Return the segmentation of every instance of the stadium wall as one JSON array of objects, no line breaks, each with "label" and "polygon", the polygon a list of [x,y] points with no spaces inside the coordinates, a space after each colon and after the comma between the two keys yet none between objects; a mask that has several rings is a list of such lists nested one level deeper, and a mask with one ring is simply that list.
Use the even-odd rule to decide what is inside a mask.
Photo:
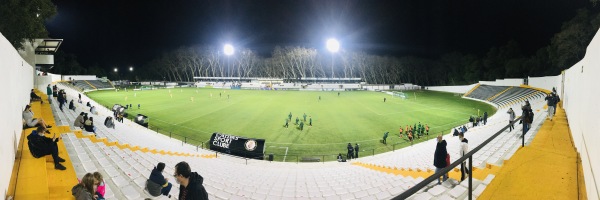
[{"label": "stadium wall", "polygon": [[523,80],[524,79],[498,79],[494,81],[479,81],[480,84],[496,86],[517,86],[517,87],[524,83]]},{"label": "stadium wall", "polygon": [[580,153],[587,195],[587,199],[600,199],[598,184],[600,180],[600,137],[597,136],[600,131],[600,106],[597,105],[600,98],[600,90],[597,84],[599,83],[598,78],[600,74],[600,42],[600,34],[598,31],[587,48],[585,57],[578,63],[563,72],[563,78],[562,89],[557,93],[562,94],[562,104],[566,112],[568,118],[569,126],[577,151]]},{"label": "stadium wall", "polygon": [[[56,74],[46,73],[49,75],[45,76],[35,76],[34,80],[34,84],[35,88],[45,93],[47,85],[61,80],[61,76],[60,74]],[[42,73],[39,71],[37,71],[36,74],[38,73]]]},{"label": "stadium wall", "polygon": [[[536,77],[529,77],[528,80],[528,85],[532,87],[538,88],[545,89],[552,92],[552,88],[556,88],[558,90],[562,79],[562,75],[558,75],[556,76]],[[557,91],[559,95],[561,93]]]},{"label": "stadium wall", "polygon": [[472,89],[476,84],[472,84],[470,85],[451,86],[428,86],[427,88],[428,90],[445,92],[458,93],[464,94],[465,93]]},{"label": "stadium wall", "polygon": [[4,198],[8,189],[16,153],[22,130],[22,111],[29,101],[29,92],[33,87],[34,68],[23,59],[17,51],[0,32],[0,69],[3,71],[0,74],[0,83],[3,87],[3,98],[0,98],[0,110],[2,114],[0,117],[0,133],[2,133],[2,139],[0,139],[0,161],[3,167],[0,167],[0,197]]},{"label": "stadium wall", "polygon": [[97,77],[94,75],[63,75],[62,78],[62,80],[67,81],[69,81],[69,77],[70,78],[73,80],[97,80]]}]

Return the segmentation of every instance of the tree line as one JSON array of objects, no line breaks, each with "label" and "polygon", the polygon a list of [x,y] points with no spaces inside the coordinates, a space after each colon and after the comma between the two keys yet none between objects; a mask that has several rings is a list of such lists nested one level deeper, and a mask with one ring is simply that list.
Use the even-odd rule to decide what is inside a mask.
[{"label": "tree line", "polygon": [[269,57],[262,57],[251,49],[238,49],[233,56],[224,56],[221,47],[203,46],[188,46],[165,52],[147,63],[136,71],[135,75],[119,76],[96,64],[89,66],[81,66],[73,54],[59,53],[55,56],[55,66],[50,72],[65,74],[94,74],[100,76],[107,75],[112,79],[128,79],[136,81],[149,80],[182,81],[193,81],[193,76],[216,77],[265,77],[288,78],[316,77],[359,78],[371,84],[387,84],[410,83],[421,85],[453,85],[470,84],[480,80],[493,80],[501,78],[524,78],[528,76],[542,76],[557,75],[583,58],[587,46],[600,27],[600,15],[585,8],[577,11],[576,16],[563,24],[560,31],[552,37],[549,44],[539,49],[531,55],[526,55],[516,41],[512,40],[501,46],[491,48],[484,54],[479,55],[471,53],[451,52],[434,59],[411,56],[396,57],[370,54],[358,51],[342,51],[332,54],[328,52],[321,52],[316,49],[298,46],[284,46],[275,48]]}]

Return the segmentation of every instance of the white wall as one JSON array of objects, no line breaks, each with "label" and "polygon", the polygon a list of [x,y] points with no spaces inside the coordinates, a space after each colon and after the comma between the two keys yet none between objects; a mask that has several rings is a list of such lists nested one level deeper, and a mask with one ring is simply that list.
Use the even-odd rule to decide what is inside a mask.
[{"label": "white wall", "polygon": [[451,86],[428,86],[427,89],[429,90],[438,91],[455,93],[459,93],[463,94],[467,92],[473,88],[473,87],[478,84],[473,84],[469,85]]},{"label": "white wall", "polygon": [[498,79],[495,81],[479,81],[480,85],[481,84],[496,86],[521,86],[519,85],[523,84],[523,79]]},{"label": "white wall", "polygon": [[62,80],[67,81],[69,81],[69,78],[72,78],[72,80],[97,80],[97,77],[94,75],[63,75],[62,78]]},{"label": "white wall", "polygon": [[561,74],[556,76],[536,77],[529,77],[528,84],[530,86],[537,88],[545,89],[547,90],[552,91],[552,87],[557,89],[559,88],[562,78]]},{"label": "white wall", "polygon": [[570,128],[576,148],[581,155],[582,165],[587,194],[587,199],[600,199],[598,186],[596,182],[600,180],[600,138],[597,133],[600,133],[600,106],[597,105],[600,99],[600,90],[598,77],[600,73],[600,43],[600,33],[597,33],[589,45],[585,56],[583,60],[565,71],[564,78],[564,84],[562,100],[568,119]]},{"label": "white wall", "polygon": [[2,166],[0,169],[0,198],[5,198],[9,183],[12,173],[12,167],[14,163],[15,155],[18,143],[22,130],[22,112],[25,106],[29,101],[29,92],[33,87],[33,82],[34,71],[33,67],[26,62],[13,47],[4,36],[0,34],[0,69],[3,73],[0,73],[0,85],[4,87],[2,88],[3,98],[0,98],[0,134],[2,134],[0,141],[0,162]]}]

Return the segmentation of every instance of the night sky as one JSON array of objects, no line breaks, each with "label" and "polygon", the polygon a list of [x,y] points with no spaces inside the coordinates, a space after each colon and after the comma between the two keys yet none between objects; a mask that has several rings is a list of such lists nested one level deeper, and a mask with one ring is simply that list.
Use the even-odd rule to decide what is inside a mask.
[{"label": "night sky", "polygon": [[77,55],[80,63],[85,66],[96,63],[105,68],[133,66],[140,67],[162,53],[182,46],[209,45],[220,47],[226,43],[231,43],[237,48],[243,47],[255,50],[267,58],[276,45],[284,46],[293,45],[322,49],[327,38],[334,37],[339,40],[343,48],[352,51],[363,51],[370,54],[400,56],[411,55],[429,58],[436,58],[443,54],[455,51],[483,56],[491,47],[504,45],[510,40],[516,40],[527,54],[533,54],[538,48],[548,45],[552,36],[560,30],[561,24],[575,16],[577,8],[590,7],[589,0],[445,0],[343,1],[321,0],[312,1],[290,0],[242,0],[237,1],[221,0],[208,1],[118,0],[92,1],[54,0],[59,14],[46,24],[51,38],[64,38],[60,50]]}]

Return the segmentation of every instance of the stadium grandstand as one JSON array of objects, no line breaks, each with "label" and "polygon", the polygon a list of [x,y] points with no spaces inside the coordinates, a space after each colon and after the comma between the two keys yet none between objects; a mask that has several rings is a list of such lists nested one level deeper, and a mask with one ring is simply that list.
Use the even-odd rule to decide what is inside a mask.
[{"label": "stadium grandstand", "polygon": [[[0,169],[0,185],[5,199],[74,199],[71,190],[86,173],[98,171],[103,175],[106,188],[104,198],[109,199],[177,199],[179,185],[174,180],[170,196],[153,197],[146,189],[148,176],[158,162],[165,162],[164,174],[170,177],[175,173],[174,165],[183,160],[205,178],[203,183],[210,199],[471,199],[600,199],[596,173],[600,167],[600,140],[596,136],[599,118],[595,99],[600,98],[600,93],[594,86],[600,73],[600,33],[596,35],[588,46],[585,58],[557,76],[495,80],[460,86],[430,86],[427,90],[462,94],[464,98],[484,102],[495,107],[498,111],[487,119],[487,125],[473,127],[466,123],[455,127],[469,126],[470,152],[461,156],[458,148],[461,142],[449,132],[444,138],[447,142],[451,164],[438,173],[433,165],[436,142],[434,138],[411,146],[384,153],[361,157],[347,162],[334,161],[310,163],[271,162],[267,159],[248,159],[229,155],[162,134],[127,119],[111,128],[100,125],[107,116],[114,116],[115,112],[85,95],[88,91],[116,89],[112,82],[93,76],[76,76],[52,74],[44,75],[36,70],[35,51],[17,51],[4,36],[0,36],[0,64],[4,72],[0,84],[5,86],[7,97],[0,100],[3,107],[1,116],[4,122],[0,129],[5,135],[0,142],[0,158],[6,166]],[[194,77],[197,88],[336,91],[359,90],[379,91],[398,90],[415,90],[423,87],[411,84],[393,85],[371,85],[358,78],[307,78],[295,79],[220,77]],[[42,118],[51,126],[50,131],[63,137],[57,142],[59,155],[65,159],[66,170],[55,170],[52,156],[34,157],[30,152],[27,136],[36,128],[24,128],[24,122],[18,120],[26,105],[30,105],[35,118]],[[55,85],[66,92],[66,99],[80,98],[97,109],[90,113],[90,107],[78,103],[71,109],[61,109],[45,92],[48,85]],[[535,117],[528,131],[523,131],[523,125],[515,121],[515,130],[507,131],[509,123],[508,111],[512,108],[520,119],[525,101],[529,102]],[[545,98],[554,89],[561,99],[553,122],[547,119],[547,106]],[[99,126],[92,132],[73,123],[82,112],[89,112]],[[460,181],[459,163],[472,164],[472,172],[467,181]],[[188,86],[193,83],[141,82],[141,86],[159,85],[163,87]],[[434,176],[448,173],[451,178],[438,185]],[[29,101],[31,87],[43,101]]]}]

